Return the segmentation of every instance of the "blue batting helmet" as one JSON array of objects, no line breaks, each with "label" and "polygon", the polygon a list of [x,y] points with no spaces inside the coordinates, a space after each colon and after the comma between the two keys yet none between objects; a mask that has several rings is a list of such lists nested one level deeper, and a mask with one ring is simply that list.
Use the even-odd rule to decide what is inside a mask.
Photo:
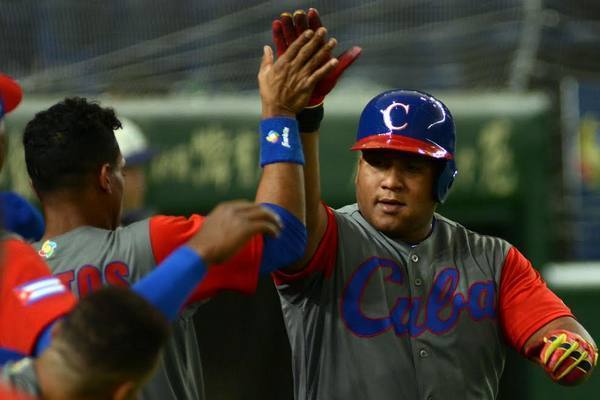
[{"label": "blue batting helmet", "polygon": [[365,107],[361,115],[356,140],[352,150],[388,149],[397,151],[414,153],[440,160],[444,160],[445,164],[437,180],[434,190],[436,200],[442,203],[446,198],[457,172],[454,156],[455,150],[455,129],[452,115],[448,109],[443,103],[427,93],[417,91],[396,89],[384,92],[373,98]]}]

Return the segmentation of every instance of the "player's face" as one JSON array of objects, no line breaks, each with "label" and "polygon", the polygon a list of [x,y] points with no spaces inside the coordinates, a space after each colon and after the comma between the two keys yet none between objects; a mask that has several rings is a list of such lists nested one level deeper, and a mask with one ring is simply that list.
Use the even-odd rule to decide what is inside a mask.
[{"label": "player's face", "polygon": [[120,153],[115,166],[111,171],[111,206],[113,210],[113,227],[115,228],[120,225],[122,210],[124,186],[124,169],[125,163],[123,158]]},{"label": "player's face", "polygon": [[415,243],[422,240],[429,234],[433,215],[436,207],[436,203],[433,197],[433,187],[437,174],[437,166],[433,160],[415,155],[394,151],[364,151],[359,161],[356,183],[357,200],[360,211],[364,218],[378,230],[389,236],[410,243]]}]

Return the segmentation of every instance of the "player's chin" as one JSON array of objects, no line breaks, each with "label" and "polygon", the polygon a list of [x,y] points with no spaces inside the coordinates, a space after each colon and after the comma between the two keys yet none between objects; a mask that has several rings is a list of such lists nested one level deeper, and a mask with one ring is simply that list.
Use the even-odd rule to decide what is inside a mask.
[{"label": "player's chin", "polygon": [[401,236],[405,230],[406,223],[403,217],[399,215],[392,215],[384,213],[374,213],[371,223],[377,230],[391,237],[396,237]]}]

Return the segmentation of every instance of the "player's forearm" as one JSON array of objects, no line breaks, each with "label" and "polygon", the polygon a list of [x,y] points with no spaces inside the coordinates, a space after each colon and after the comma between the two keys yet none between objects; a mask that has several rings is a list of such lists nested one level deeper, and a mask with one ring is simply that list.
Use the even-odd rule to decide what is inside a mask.
[{"label": "player's forearm", "polygon": [[268,203],[275,204],[289,211],[304,224],[305,222],[305,205],[304,182],[302,168],[300,164],[280,162],[266,165],[264,167],[257,191],[256,198],[256,203]]},{"label": "player's forearm", "polygon": [[325,231],[327,222],[327,215],[321,200],[320,177],[319,152],[319,133],[317,131],[309,133],[301,133],[305,159],[304,171],[305,183],[306,209],[306,224],[308,237],[305,255],[298,268],[299,270],[311,259],[317,248]]}]

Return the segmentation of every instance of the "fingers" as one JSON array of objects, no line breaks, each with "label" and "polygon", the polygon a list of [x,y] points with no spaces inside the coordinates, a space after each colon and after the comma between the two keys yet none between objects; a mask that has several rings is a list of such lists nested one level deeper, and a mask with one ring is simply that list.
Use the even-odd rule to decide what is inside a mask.
[{"label": "fingers", "polygon": [[322,25],[318,11],[314,8],[309,8],[307,16],[309,27],[309,29],[316,31],[318,28],[322,27]]},{"label": "fingers", "polygon": [[239,210],[239,215],[245,222],[244,226],[248,229],[248,234],[256,234],[258,229],[262,233],[268,234],[273,236],[277,236],[283,227],[280,217],[274,212],[263,206],[252,204],[252,205]]},{"label": "fingers", "polygon": [[307,72],[307,76],[311,74],[332,58],[331,52],[337,44],[336,38],[332,38],[323,46],[319,50],[319,51],[306,62],[304,68]]},{"label": "fingers", "polygon": [[296,10],[293,15],[293,24],[295,29],[296,37],[302,34],[305,30],[309,29],[308,17],[304,10],[303,10],[299,9],[301,10]]},{"label": "fingers", "polygon": [[276,47],[277,57],[279,57],[286,51],[288,46],[284,36],[282,22],[277,19],[272,22],[272,39],[275,46]]},{"label": "fingers", "polygon": [[327,63],[322,66],[311,75],[308,79],[306,83],[308,87],[313,87],[326,76],[334,70],[338,64],[338,60],[335,58],[331,58]]},{"label": "fingers", "polygon": [[290,46],[296,39],[300,35],[297,35],[293,23],[293,16],[286,12],[285,12],[280,15],[280,20],[282,24],[282,28],[284,37],[288,46]]},{"label": "fingers", "polygon": [[362,54],[362,48],[355,46],[348,50],[343,53],[338,57],[339,63],[337,67],[332,74],[332,79],[337,80],[344,71],[355,62],[357,58]]},{"label": "fingers", "polygon": [[297,56],[301,49],[303,49],[305,45],[310,39],[314,37],[314,31],[310,30],[307,30],[295,41],[287,48],[286,52],[282,55],[280,59],[286,59],[286,63],[288,61],[294,60]]},{"label": "fingers", "polygon": [[258,234],[267,235],[274,237],[277,237],[280,233],[281,229],[278,225],[274,224],[271,221],[260,220],[256,221],[251,221],[244,226],[247,228],[247,236],[251,237]]},{"label": "fingers", "polygon": [[263,48],[263,54],[260,67],[260,70],[263,70],[268,66],[273,64],[273,52],[270,46],[265,45]]},{"label": "fingers", "polygon": [[[325,28],[320,28],[314,35],[309,42],[302,47],[294,61],[299,63],[300,65],[304,65],[315,53],[323,47],[323,42],[327,32]],[[309,30],[305,32],[313,32]],[[326,47],[329,43],[325,44]]]},{"label": "fingers", "polygon": [[[260,89],[264,85],[264,81],[265,77],[268,73],[268,72],[274,61],[273,52],[270,46],[263,46],[263,54],[259,70],[257,77]],[[262,91],[261,94],[262,97]]]}]

